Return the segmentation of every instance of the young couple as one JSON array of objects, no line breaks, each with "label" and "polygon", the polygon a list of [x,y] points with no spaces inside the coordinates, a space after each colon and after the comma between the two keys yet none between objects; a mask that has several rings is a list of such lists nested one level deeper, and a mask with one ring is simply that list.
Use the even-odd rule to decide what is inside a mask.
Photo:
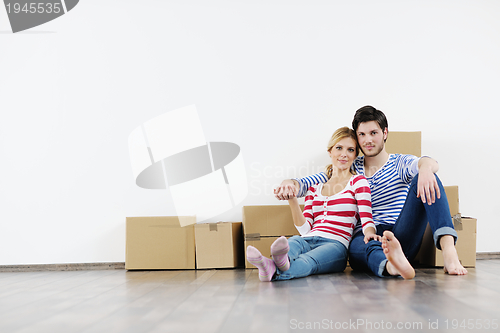
[{"label": "young couple", "polygon": [[[454,229],[444,189],[439,179],[435,174],[438,170],[438,162],[428,157],[417,158],[411,155],[389,154],[384,150],[388,132],[387,119],[382,112],[370,106],[364,106],[357,111],[352,122],[353,131],[343,127],[336,131],[329,142],[328,152],[333,162],[325,172],[300,179],[286,180],[274,191],[277,199],[289,201],[294,222],[301,236],[294,236],[288,240],[284,237],[278,238],[271,246],[272,259],[263,257],[255,247],[247,248],[247,259],[259,269],[259,276],[262,281],[284,280],[322,273],[340,272],[345,269],[348,255],[351,268],[355,270],[370,270],[379,277],[390,276],[401,276],[406,279],[413,278],[415,273],[409,261],[415,258],[428,221],[433,232],[435,245],[443,254],[445,272],[455,275],[467,275],[467,270],[460,264],[455,247],[457,235]],[[297,201],[297,197],[303,197],[307,190],[303,215]],[[359,147],[365,156],[357,157]]]}]

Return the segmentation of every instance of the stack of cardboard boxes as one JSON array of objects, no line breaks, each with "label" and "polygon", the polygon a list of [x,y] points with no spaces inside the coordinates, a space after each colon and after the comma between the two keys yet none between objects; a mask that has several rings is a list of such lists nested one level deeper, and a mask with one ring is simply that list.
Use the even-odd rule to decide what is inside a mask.
[{"label": "stack of cardboard boxes", "polygon": [[[128,217],[126,223],[126,269],[196,269],[215,268],[230,268],[242,266],[244,250],[250,245],[255,246],[264,255],[270,258],[270,245],[280,236],[290,237],[298,234],[293,222],[289,205],[243,206],[242,222],[233,223],[229,222],[223,223],[195,224],[195,217],[183,217],[183,221],[191,220],[192,224],[181,228],[178,217]],[[462,217],[459,210],[458,186],[444,186],[450,207],[451,217],[458,235],[456,247],[460,260],[465,267],[475,267],[476,253],[476,219]],[[421,132],[390,132],[386,145],[387,153],[411,154],[417,156],[421,156]],[[415,260],[423,264],[438,267],[443,265],[441,251],[437,250],[433,244],[432,233],[428,226],[422,241],[422,247]],[[255,267],[245,260],[245,268]]]},{"label": "stack of cardboard boxes", "polygon": [[[476,257],[476,229],[477,219],[461,216],[459,208],[459,191],[458,186],[444,186],[450,209],[451,218],[458,235],[456,247],[460,261],[464,267],[475,267]],[[386,142],[386,151],[390,153],[411,154],[417,156],[421,156],[421,132],[389,132],[388,138]],[[426,265],[439,267],[443,267],[443,258],[440,250],[437,250],[434,244],[432,232],[428,224],[423,238],[420,250],[415,259],[416,262]]]}]

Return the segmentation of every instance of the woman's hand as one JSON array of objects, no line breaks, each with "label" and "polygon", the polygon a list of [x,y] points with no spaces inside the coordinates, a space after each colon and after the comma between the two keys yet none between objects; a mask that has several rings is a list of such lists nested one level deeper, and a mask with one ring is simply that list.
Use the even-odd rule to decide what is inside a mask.
[{"label": "woman's hand", "polygon": [[288,200],[292,198],[296,197],[297,194],[299,189],[298,188],[299,186],[297,181],[289,179],[288,179],[286,180],[285,180],[276,188],[274,190],[275,197],[279,200]]},{"label": "woman's hand", "polygon": [[366,244],[371,240],[381,241],[382,239],[382,237],[376,234],[374,229],[371,227],[370,227],[363,233],[365,234],[364,239],[365,244]]}]

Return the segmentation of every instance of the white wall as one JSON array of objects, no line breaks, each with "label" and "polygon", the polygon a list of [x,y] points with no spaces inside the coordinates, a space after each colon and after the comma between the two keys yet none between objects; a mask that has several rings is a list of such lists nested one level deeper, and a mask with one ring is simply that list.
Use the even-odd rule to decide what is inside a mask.
[{"label": "white wall", "polygon": [[125,216],[176,215],[168,191],[141,189],[135,185],[128,155],[128,135],[135,127],[156,116],[186,105],[196,104],[208,141],[229,141],[240,145],[248,172],[249,194],[244,203],[213,220],[241,221],[241,205],[279,203],[269,193],[284,177],[301,176],[320,170],[327,161],[324,145],[335,128],[350,124],[355,109],[370,103],[387,114],[390,130],[422,130],[424,152],[440,161],[440,176],[446,185],[459,185],[461,213],[478,218],[477,251],[500,251],[496,236],[500,233],[496,212],[500,182],[491,169],[500,163],[495,144],[499,108],[497,101],[500,84],[500,2],[492,0],[448,1],[223,1],[85,0],[61,18],[22,33],[12,35],[5,11],[0,10],[0,208],[0,264],[99,262],[125,261]]}]

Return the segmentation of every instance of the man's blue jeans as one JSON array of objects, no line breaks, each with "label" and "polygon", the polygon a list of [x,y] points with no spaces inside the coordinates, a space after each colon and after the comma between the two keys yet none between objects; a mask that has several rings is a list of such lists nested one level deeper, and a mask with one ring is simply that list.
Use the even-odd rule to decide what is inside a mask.
[{"label": "man's blue jeans", "polygon": [[321,274],[326,273],[341,272],[345,270],[347,262],[347,256],[348,252],[346,247],[339,241],[317,236],[307,237],[294,236],[287,240],[290,248],[288,254],[290,261],[290,268],[284,272],[277,270],[273,280],[274,281],[305,277],[314,274]]},{"label": "man's blue jeans", "polygon": [[[393,226],[383,225],[377,225],[377,234],[381,236],[386,229],[392,231],[401,244],[404,253],[408,260],[412,261],[418,253],[421,243],[422,238],[428,222],[432,230],[435,244],[438,249],[441,249],[439,241],[440,237],[444,235],[449,235],[453,236],[456,243],[457,234],[454,229],[447,199],[446,194],[441,182],[436,174],[436,178],[440,189],[441,196],[431,205],[422,203],[421,198],[417,198],[417,194],[418,174],[412,181],[405,204],[396,222]],[[364,243],[362,232],[358,232],[353,238],[350,244],[349,253],[349,260],[351,268],[355,270],[370,270],[379,277],[382,277],[387,261],[380,242],[371,240],[368,244]]]}]

